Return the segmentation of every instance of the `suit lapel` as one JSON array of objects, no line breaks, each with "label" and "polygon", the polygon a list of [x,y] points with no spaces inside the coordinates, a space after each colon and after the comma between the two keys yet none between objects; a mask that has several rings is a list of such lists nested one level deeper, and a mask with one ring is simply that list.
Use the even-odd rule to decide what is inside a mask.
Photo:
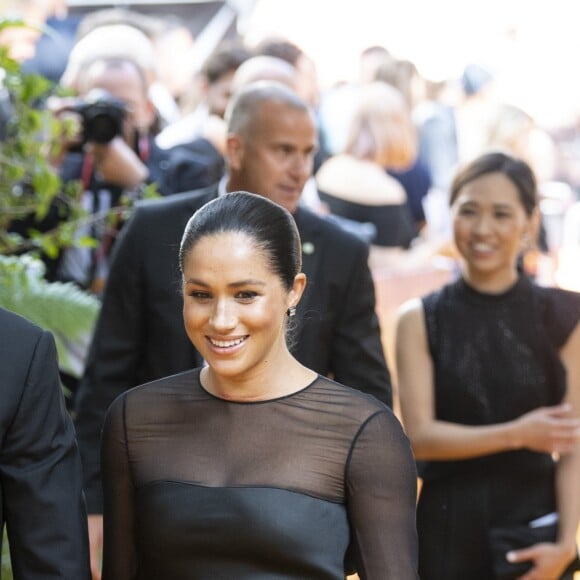
[{"label": "suit lapel", "polygon": [[[319,217],[302,208],[298,208],[294,216],[301,237],[302,251],[302,271],[307,275],[308,281],[307,288],[312,289],[319,268],[322,251],[322,244],[320,228]],[[306,300],[302,300],[299,306],[299,310],[304,310],[310,301],[307,297],[310,292],[307,291]]]}]

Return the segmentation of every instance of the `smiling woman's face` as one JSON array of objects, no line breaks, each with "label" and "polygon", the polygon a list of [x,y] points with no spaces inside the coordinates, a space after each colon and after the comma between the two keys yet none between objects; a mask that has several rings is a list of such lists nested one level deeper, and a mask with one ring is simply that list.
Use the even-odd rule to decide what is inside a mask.
[{"label": "smiling woman's face", "polygon": [[183,265],[183,314],[186,331],[191,341],[217,376],[236,381],[245,381],[275,363],[281,353],[286,352],[285,337],[285,324],[286,312],[292,301],[292,292],[285,289],[279,276],[273,272],[267,256],[248,235],[238,232],[228,232],[209,235],[200,239],[185,257]]},{"label": "smiling woman's face", "polygon": [[532,232],[532,221],[528,216],[518,194],[518,190],[512,181],[503,174],[497,172],[484,175],[473,180],[462,187],[452,207],[454,239],[458,250],[465,262],[467,278],[475,282],[497,282],[498,287],[509,285],[517,274],[517,257]]}]

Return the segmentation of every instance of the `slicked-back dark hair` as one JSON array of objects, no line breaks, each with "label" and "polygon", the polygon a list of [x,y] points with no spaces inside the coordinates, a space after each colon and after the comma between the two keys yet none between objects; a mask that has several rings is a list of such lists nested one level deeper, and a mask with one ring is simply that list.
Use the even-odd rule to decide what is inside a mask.
[{"label": "slicked-back dark hair", "polygon": [[240,191],[225,194],[206,204],[191,217],[186,226],[180,246],[179,259],[182,274],[186,257],[199,241],[205,237],[222,233],[244,233],[253,241],[257,248],[263,251],[273,272],[278,275],[284,287],[288,292],[292,287],[296,276],[301,270],[301,244],[299,234],[293,217],[285,208],[261,196],[249,192]]},{"label": "slicked-back dark hair", "polygon": [[450,195],[450,206],[454,203],[463,187],[475,180],[483,176],[494,173],[500,173],[506,177],[515,185],[520,201],[529,217],[533,214],[537,206],[537,184],[535,176],[529,165],[522,160],[502,152],[498,151],[484,154],[476,158],[457,173],[452,183]]}]

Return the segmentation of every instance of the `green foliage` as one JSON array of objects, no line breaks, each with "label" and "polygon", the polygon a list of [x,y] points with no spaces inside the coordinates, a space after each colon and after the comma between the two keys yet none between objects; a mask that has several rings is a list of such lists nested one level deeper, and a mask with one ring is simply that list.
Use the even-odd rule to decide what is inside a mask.
[{"label": "green foliage", "polygon": [[[9,253],[20,240],[5,234],[11,221],[33,213],[40,219],[46,214],[53,198],[62,191],[62,184],[51,162],[59,152],[58,145],[70,131],[69,124],[57,121],[45,107],[38,107],[38,103],[49,96],[54,88],[51,82],[39,75],[21,73],[19,64],[9,57],[7,47],[0,47],[0,78],[1,84],[10,96],[12,111],[6,125],[6,135],[0,146],[0,253]],[[10,21],[8,25],[23,27],[23,23]],[[0,28],[7,26],[6,21],[0,21]]]},{"label": "green foliage", "polygon": [[[71,133],[70,123],[60,121],[46,108],[37,105],[55,91],[55,87],[42,76],[22,73],[19,63],[10,58],[6,47],[0,47],[0,89],[6,90],[10,98],[11,113],[6,125],[4,138],[0,145],[0,305],[19,314],[54,332],[61,368],[76,377],[82,372],[84,357],[99,307],[99,301],[71,284],[49,284],[44,279],[44,264],[32,256],[42,251],[50,257],[56,257],[61,248],[72,243],[80,219],[87,219],[79,203],[80,185],[73,182],[64,187],[52,162],[61,153],[59,146]],[[28,240],[8,230],[13,220],[33,215],[40,220],[44,217],[57,195],[71,218],[53,231],[43,233],[31,232]],[[8,26],[26,26],[22,21],[8,21],[0,19],[0,30]],[[84,240],[79,243],[91,244],[94,240]]]},{"label": "green foliage", "polygon": [[24,316],[44,328],[50,329],[55,338],[61,369],[74,376],[80,375],[84,358],[100,306],[99,299],[83,291],[71,283],[48,283],[44,278],[44,266],[41,261],[29,255],[17,257],[0,256],[0,306]]},{"label": "green foliage", "polygon": [[3,531],[2,554],[2,563],[0,571],[0,577],[3,580],[13,580],[11,564],[8,544],[6,536],[6,532],[5,527]]},{"label": "green foliage", "polygon": [[[0,46],[0,96],[3,91],[9,95],[11,112],[0,145],[0,305],[27,317],[55,335],[61,368],[74,376],[81,375],[88,343],[100,304],[97,298],[80,290],[74,284],[48,283],[44,280],[44,266],[37,258],[41,253],[54,259],[62,249],[70,245],[95,247],[95,240],[78,234],[94,221],[106,219],[115,227],[119,218],[126,219],[132,208],[133,198],[126,196],[119,207],[101,214],[89,215],[83,210],[81,202],[82,188],[80,181],[63,184],[54,163],[63,156],[62,144],[69,142],[76,130],[74,121],[62,119],[40,104],[52,94],[63,94],[62,89],[41,76],[23,73],[18,62],[11,58],[6,47]],[[51,208],[59,206],[67,217],[54,229],[48,232],[28,231],[25,238],[9,230],[13,220],[33,216],[40,221]],[[142,198],[158,197],[156,185],[149,185],[140,192]],[[27,26],[23,21],[9,21],[0,17],[0,31],[9,26]]]},{"label": "green foliage", "polygon": [[[114,222],[119,216],[126,218],[131,209],[133,200],[128,196],[121,206],[110,211],[110,215],[97,215],[87,216],[81,205],[82,187],[80,181],[63,184],[54,165],[64,154],[63,144],[68,143],[78,130],[78,125],[73,119],[56,116],[47,106],[39,106],[54,94],[63,95],[66,90],[39,75],[23,73],[18,62],[11,58],[6,47],[0,46],[0,96],[3,90],[10,96],[11,112],[5,128],[5,135],[0,144],[0,255],[16,255],[24,252],[41,251],[54,258],[62,248],[71,245],[91,245],[91,241],[78,239],[78,229],[89,222],[109,217]],[[10,224],[15,220],[30,216],[41,222],[56,201],[68,218],[53,230],[46,232],[27,232],[26,238],[9,232]],[[28,26],[23,21],[0,18],[0,30],[12,26]],[[155,185],[148,185],[141,193],[141,198],[158,197],[159,193]]]}]

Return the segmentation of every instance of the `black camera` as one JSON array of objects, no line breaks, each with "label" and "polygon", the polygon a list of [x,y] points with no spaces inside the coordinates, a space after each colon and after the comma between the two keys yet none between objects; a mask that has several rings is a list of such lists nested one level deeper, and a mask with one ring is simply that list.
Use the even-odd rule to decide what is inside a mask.
[{"label": "black camera", "polygon": [[117,136],[123,134],[123,124],[127,111],[127,107],[125,102],[113,96],[109,93],[101,89],[93,89],[84,98],[79,99],[73,110],[82,117],[83,142],[92,142],[102,144],[107,144]]}]

